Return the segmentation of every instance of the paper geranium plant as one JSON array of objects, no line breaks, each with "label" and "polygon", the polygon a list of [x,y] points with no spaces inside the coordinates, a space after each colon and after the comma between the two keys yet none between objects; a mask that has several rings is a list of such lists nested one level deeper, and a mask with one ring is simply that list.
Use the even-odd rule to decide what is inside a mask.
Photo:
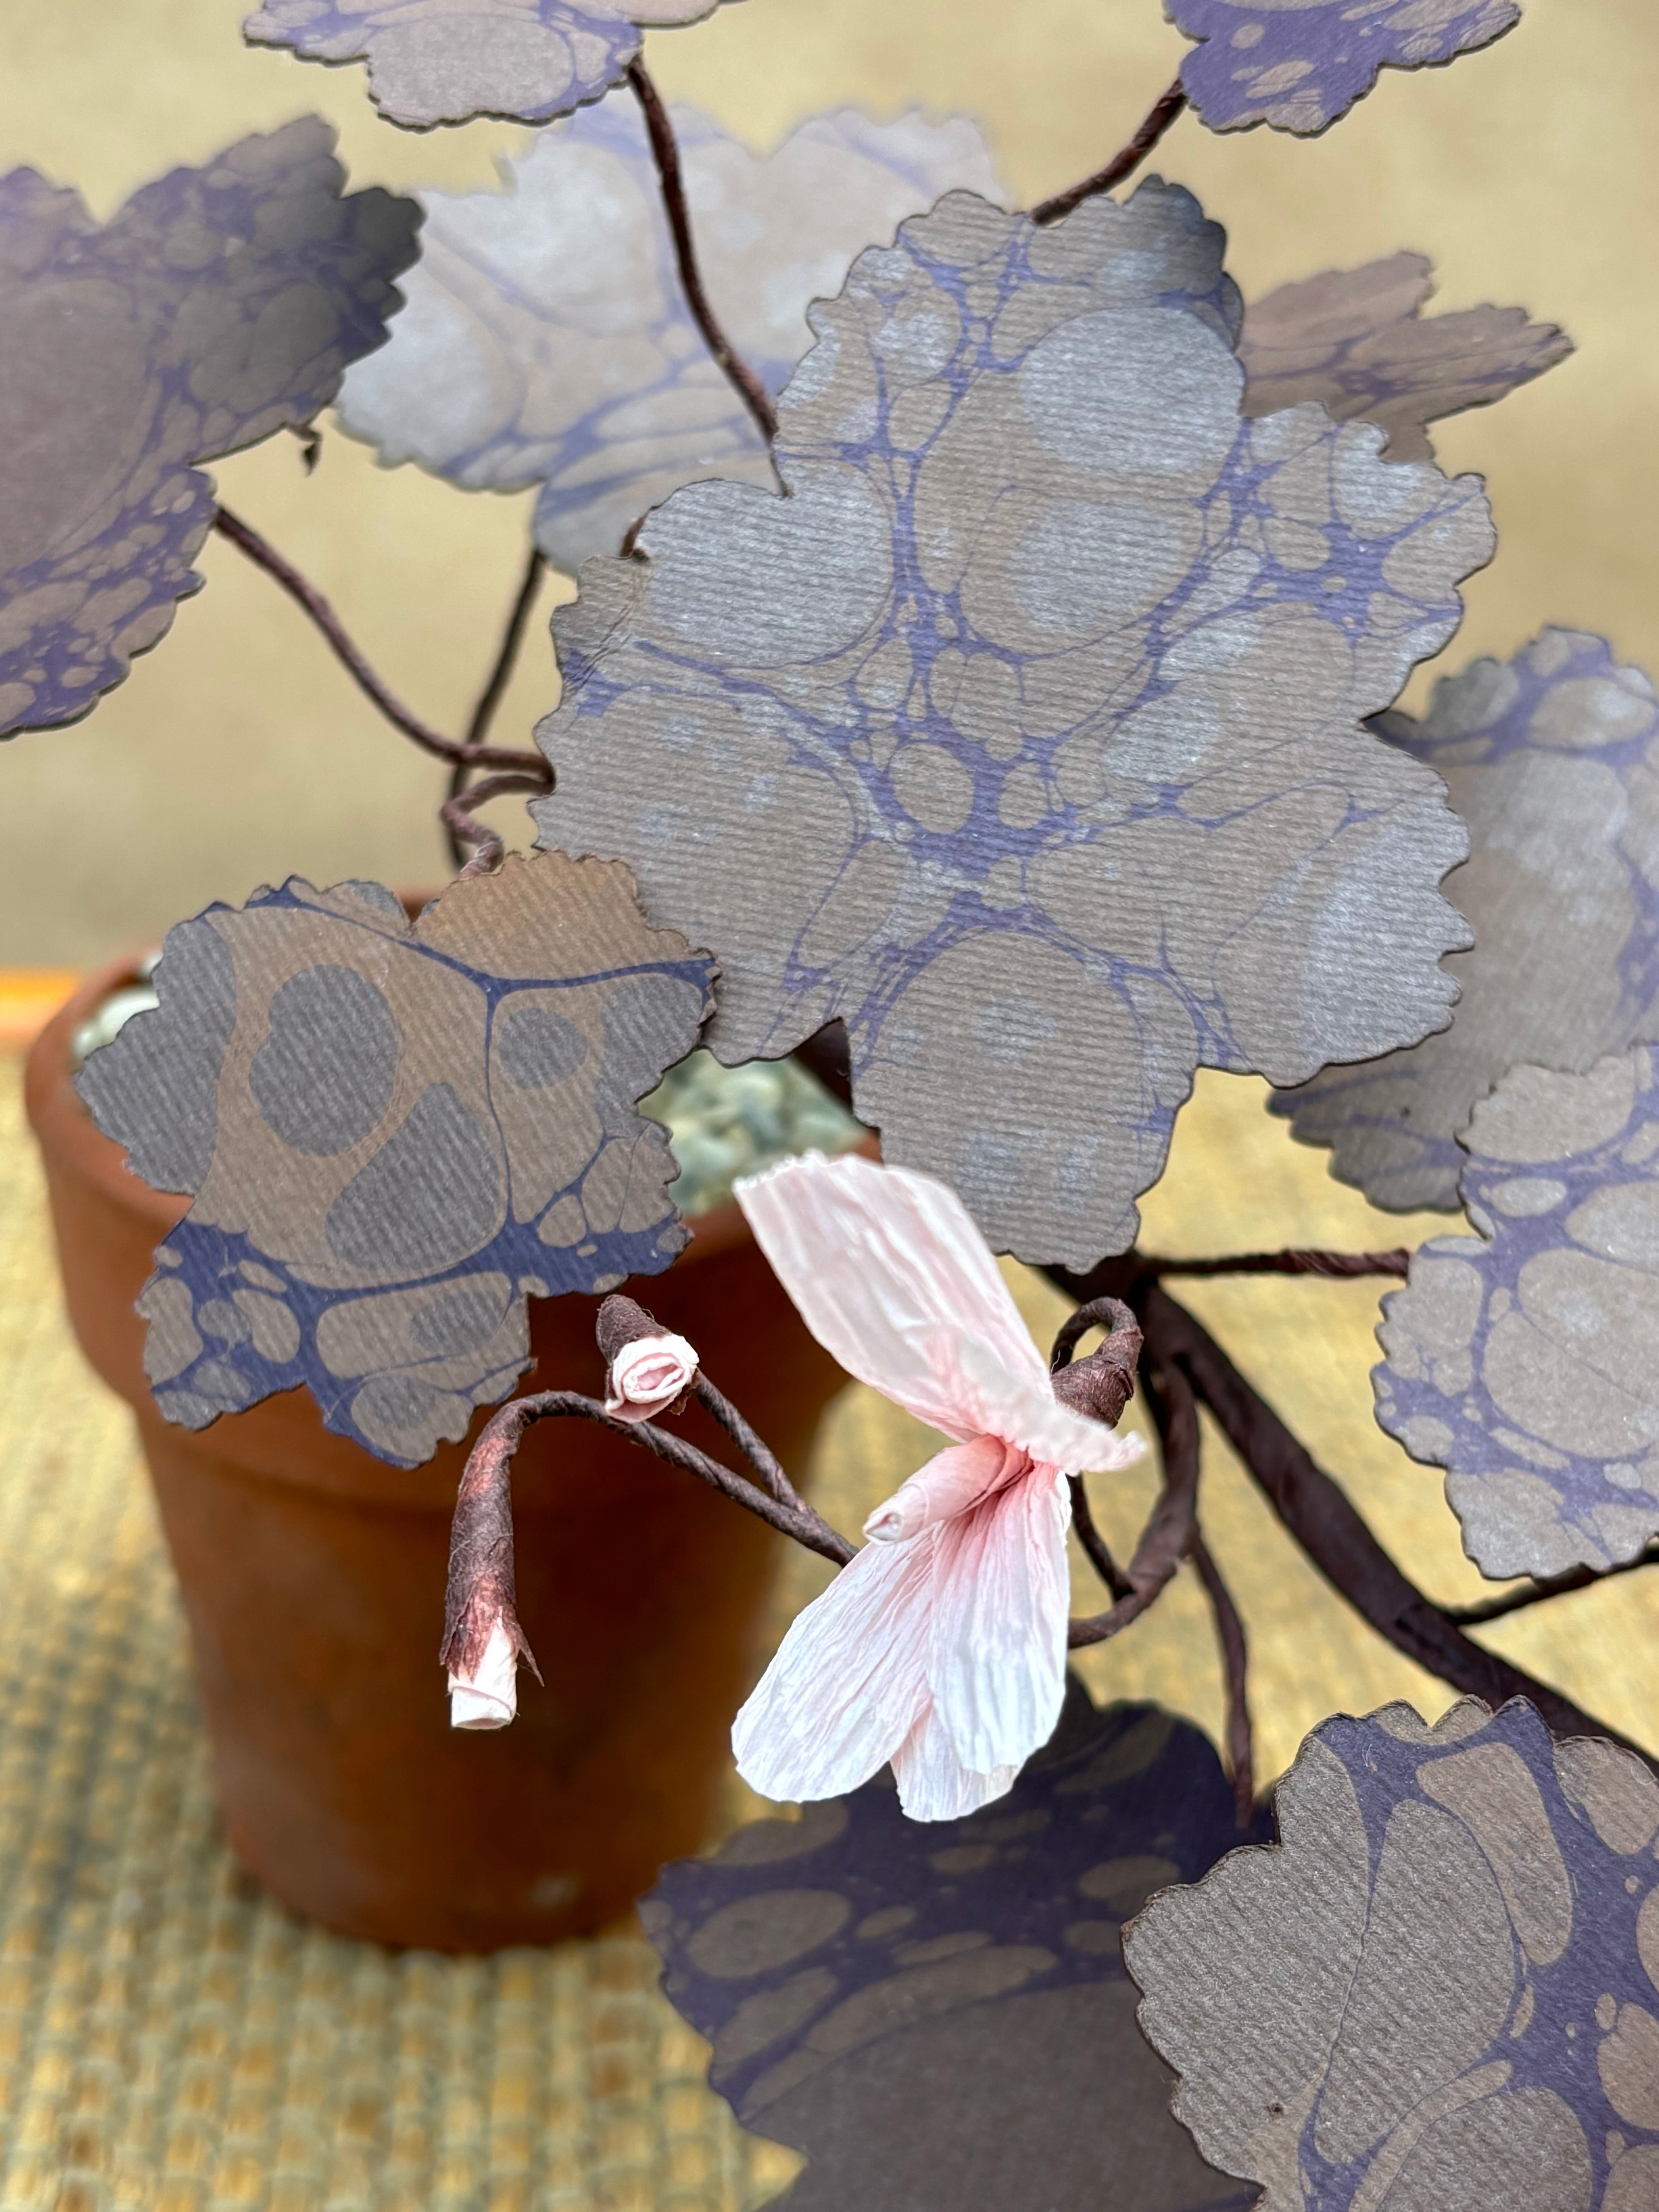
[{"label": "paper geranium plant", "polygon": [[[645,47],[716,12],[702,0],[269,0],[246,34],[307,60],[362,64],[383,115],[411,129],[501,116],[534,126],[489,191],[350,190],[322,124],[298,121],[144,187],[106,222],[33,170],[0,176],[0,722],[31,732],[78,719],[165,633],[210,527],[271,579],[392,727],[428,755],[453,879],[411,890],[293,876],[189,917],[75,1032],[79,1099],[137,1176],[175,1201],[143,1291],[145,1436],[203,1457],[291,1425],[374,1526],[442,1492],[404,1622],[428,1609],[441,1672],[352,1739],[377,1797],[479,1817],[447,1906],[538,1838],[510,1917],[433,1939],[498,1944],[598,1926],[640,1895],[666,1983],[741,2124],[804,2154],[798,2212],[1646,2212],[1659,2201],[1659,1759],[1480,1639],[1485,1625],[1659,1560],[1659,694],[1612,639],[1563,623],[1449,671],[1466,581],[1501,552],[1482,479],[1438,465],[1436,426],[1553,370],[1572,349],[1545,301],[1431,312],[1431,267],[1401,240],[1243,299],[1219,229],[1179,179],[1177,121],[1316,134],[1393,71],[1460,63],[1521,23],[1516,0],[1167,0],[1185,62],[1127,146],[1070,188],[1019,209],[977,123],[908,107],[796,116],[770,141],[662,100]],[[464,492],[534,493],[520,577],[467,722],[449,732],[407,707],[315,584],[216,491],[203,465],[286,429],[307,465],[326,408],[346,434]],[[1445,1477],[1446,1529],[1498,1589],[1462,1606],[1434,1600],[1273,1409],[1261,1347],[1225,1348],[1182,1297],[1182,1277],[1270,1273],[1384,1285],[1374,1403],[1401,1486]],[[1149,1252],[1139,1218],[1200,1069],[1267,1079],[1274,1110],[1376,1204],[1468,1218],[1414,1251]],[[1286,1778],[1258,1775],[1248,1624],[1209,1527],[1206,1443],[1218,1433],[1302,1559],[1452,1707],[1343,1717],[1343,1680]],[[1068,1656],[1127,1634],[1185,1577],[1214,1630],[1220,1741],[1152,1705],[1092,1707]],[[805,1480],[813,1421],[848,1377],[925,1431],[860,1526],[837,1527]],[[360,1671],[309,1653],[284,1711],[325,1733],[405,1655],[362,1572],[340,1597]],[[764,1656],[758,1626],[772,1535],[816,1554],[814,1592]],[[744,1784],[782,1809],[689,1860],[729,1755]],[[1068,1304],[1039,1347],[1011,1263],[1040,1268]],[[322,1851],[332,1805],[300,1791],[286,1849]],[[615,1821],[582,1867],[568,1808],[608,1796]],[[539,719],[504,731],[524,651],[539,654]],[[538,1814],[490,1796],[529,1739]],[[543,641],[531,618],[549,565],[574,579]]]}]

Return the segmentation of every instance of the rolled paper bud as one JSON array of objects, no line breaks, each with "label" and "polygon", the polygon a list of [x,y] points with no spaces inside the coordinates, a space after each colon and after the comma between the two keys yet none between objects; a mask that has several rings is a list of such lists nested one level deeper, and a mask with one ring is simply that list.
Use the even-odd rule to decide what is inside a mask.
[{"label": "rolled paper bud", "polygon": [[452,1726],[458,1729],[493,1729],[507,1726],[516,1716],[516,1680],[519,1656],[516,1643],[502,1619],[497,1616],[477,1667],[466,1672],[448,1672]]},{"label": "rolled paper bud", "polygon": [[666,1332],[637,1338],[622,1346],[612,1358],[604,1410],[614,1418],[634,1423],[647,1422],[682,1398],[696,1380],[699,1364],[696,1351],[686,1339]]}]

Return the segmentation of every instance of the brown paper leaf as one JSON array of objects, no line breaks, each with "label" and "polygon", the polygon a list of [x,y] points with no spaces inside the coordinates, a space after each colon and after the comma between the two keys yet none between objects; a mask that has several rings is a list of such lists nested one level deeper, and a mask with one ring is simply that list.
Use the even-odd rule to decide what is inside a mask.
[{"label": "brown paper leaf", "polygon": [[1382,67],[1411,69],[1442,64],[1495,40],[1520,21],[1520,0],[1165,0],[1165,15],[1189,38],[1200,42],[1182,63],[1182,82],[1200,118],[1214,131],[1248,128],[1261,123],[1304,136],[1320,133],[1372,88]]},{"label": "brown paper leaf", "polygon": [[599,98],[620,80],[640,52],[644,29],[690,24],[711,15],[722,0],[266,0],[242,26],[248,42],[289,48],[302,59],[331,63],[367,60],[370,97],[390,121],[411,128],[460,123],[484,115],[540,124]]},{"label": "brown paper leaf", "polygon": [[1659,1826],[1659,1782],[1632,1756],[1596,1739],[1557,1741],[1523,1700],[1498,1712],[1465,1699],[1431,1729],[1407,1705],[1324,1723],[1308,1740],[1274,1798],[1281,1844],[1233,1853],[1194,1887],[1163,1893],[1125,1932],[1126,1962],[1142,1990],[1141,2027],[1182,2077],[1173,2108],[1206,2154],[1225,2171],[1263,2184],[1267,2212],[1638,2212],[1659,2173],[1659,1892],[1649,1844]]},{"label": "brown paper leaf", "polygon": [[1475,1110],[1467,1134],[1462,1194],[1479,1237],[1432,1239],[1413,1255],[1408,1287],[1385,1298],[1379,1337],[1388,1358],[1374,1370],[1378,1421],[1419,1461],[1448,1468],[1446,1490],[1470,1554],[1490,1576],[1554,1576],[1580,1565],[1601,1569],[1632,1557],[1659,1528],[1659,1054],[1643,1047],[1571,1076],[1527,1066],[1510,1070]]},{"label": "brown paper leaf", "polygon": [[1057,1735],[994,1806],[944,1827],[907,1821],[886,1774],[846,1796],[804,1807],[799,1821],[765,1820],[738,1830],[713,1858],[671,1864],[641,1912],[663,1960],[669,2001],[713,2046],[710,2081],[751,2130],[810,2154],[810,2166],[778,2204],[795,2212],[1241,2212],[1253,2197],[1204,2166],[1168,2114],[1169,2077],[1140,2037],[1120,1954],[1120,1924],[1163,1885],[1196,1879],[1239,1841],[1231,1792],[1212,1747],[1195,1727],[1152,1706],[1115,1705],[1098,1713],[1074,1680]]},{"label": "brown paper leaf", "polygon": [[73,193],[52,190],[29,169],[0,179],[0,520],[6,548],[0,568],[0,732],[77,720],[170,626],[176,602],[200,586],[190,564],[213,520],[213,483],[191,465],[244,448],[284,426],[304,424],[335,395],[347,364],[379,346],[400,298],[392,282],[415,258],[418,209],[378,190],[347,195],[327,126],[310,118],[235,144],[198,169],[180,168],[142,190],[105,226],[94,225]]},{"label": "brown paper leaf", "polygon": [[[571,572],[592,554],[617,551],[630,526],[678,486],[712,474],[773,485],[772,460],[748,410],[710,354],[688,309],[642,118],[633,100],[606,100],[541,132],[521,159],[501,164],[507,191],[423,195],[422,252],[390,345],[348,376],[339,400],[342,427],[377,447],[386,465],[410,459],[469,489],[514,490],[539,483],[534,536],[550,561]],[[858,250],[955,185],[999,194],[994,168],[978,130],[963,118],[932,122],[916,112],[881,125],[850,109],[809,119],[761,158],[693,109],[672,110],[703,279],[737,349],[775,397],[810,343],[809,303],[838,290]]]},{"label": "brown paper leaf", "polygon": [[319,892],[296,878],[237,909],[218,905],[169,932],[156,981],[161,1002],[89,1057],[77,1085],[102,1129],[128,1147],[130,1165],[156,1188],[193,1194],[191,1213],[164,1243],[139,1306],[149,1323],[145,1367],[165,1417],[192,1429],[304,1382],[332,1428],[397,1464],[413,1465],[464,1433],[476,1407],[505,1396],[528,1358],[525,1297],[601,1291],[665,1267],[686,1238],[666,1188],[677,1170],[664,1130],[635,1106],[693,1045],[708,1004],[713,968],[678,935],[647,928],[623,867],[539,854],[453,885],[410,924],[390,890],[356,882]]},{"label": "brown paper leaf", "polygon": [[1554,366],[1573,350],[1571,339],[1554,325],[1530,323],[1525,309],[1488,307],[1423,319],[1419,312],[1434,290],[1431,264],[1419,254],[1401,253],[1350,271],[1330,271],[1281,287],[1247,307],[1240,353],[1249,377],[1243,412],[1253,417],[1316,399],[1336,419],[1375,422],[1388,432],[1387,458],[1400,461],[1432,459],[1427,426],[1431,421],[1495,401]]},{"label": "brown paper leaf", "polygon": [[1437,686],[1430,712],[1421,721],[1392,712],[1374,724],[1379,735],[1442,775],[1471,836],[1471,858],[1448,878],[1444,890],[1473,927],[1475,945],[1447,963],[1462,990],[1450,1026],[1412,1048],[1358,1066],[1334,1066],[1275,1103],[1302,1141],[1333,1146],[1332,1172],[1384,1207],[1455,1209],[1464,1160],[1455,1140],[1475,1103],[1506,1068],[1522,1060],[1579,1073],[1636,1042],[1659,1042],[1659,893],[1650,874],[1659,825],[1659,785],[1650,763],[1659,732],[1659,698],[1642,670],[1620,665],[1602,639],[1553,629],[1506,665],[1486,659]]},{"label": "brown paper leaf", "polygon": [[1489,556],[1491,527],[1477,481],[1380,462],[1381,433],[1307,408],[1242,423],[1236,293],[1220,269],[1221,236],[1187,194],[1152,181],[1125,205],[1099,198],[1047,230],[959,192],[857,263],[841,300],[813,310],[819,340],[783,395],[777,463],[791,496],[726,483],[691,485],[652,514],[633,559],[588,563],[577,604],[555,618],[566,695],[538,733],[558,787],[536,810],[543,842],[626,857],[650,912],[715,946],[723,976],[711,1047],[726,1061],[781,1054],[835,1017],[848,1024],[857,1112],[882,1130],[886,1157],[953,1183],[996,1248],[1081,1267],[1128,1244],[1198,1064],[1287,1075],[1416,1039],[1446,1018],[1451,987],[1436,963],[1462,930],[1436,885],[1465,848],[1431,774],[1358,726],[1457,626],[1457,581]]}]

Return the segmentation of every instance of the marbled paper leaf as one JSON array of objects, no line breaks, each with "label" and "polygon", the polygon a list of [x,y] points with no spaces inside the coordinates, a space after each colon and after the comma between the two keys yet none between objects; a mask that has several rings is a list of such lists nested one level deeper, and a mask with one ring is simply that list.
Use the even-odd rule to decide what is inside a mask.
[{"label": "marbled paper leaf", "polygon": [[805,1807],[799,1822],[766,1821],[739,1830],[712,1860],[672,1864],[641,1911],[665,1962],[669,2000],[714,2046],[709,2080],[750,2130],[810,2154],[810,2166],[781,2203],[791,2212],[1242,2212],[1252,2196],[1205,2166],[1167,2113],[1168,2077],[1139,2035],[1120,1954],[1119,1924],[1164,1884],[1195,1880],[1238,1841],[1231,1790],[1212,1746],[1195,1728],[1152,1706],[1115,1705],[1098,1714],[1074,1681],[1056,1737],[995,1805],[944,1829],[907,1822],[886,1775],[848,1796]]},{"label": "marbled paper leaf", "polygon": [[289,48],[303,60],[368,62],[369,96],[389,121],[416,129],[491,116],[538,125],[598,99],[620,81],[640,51],[645,29],[691,24],[711,15],[722,0],[269,0],[243,21],[248,42]]},{"label": "marbled paper leaf", "polygon": [[1447,1497],[1462,1523],[1466,1549],[1489,1576],[1553,1576],[1580,1564],[1601,1570],[1634,1555],[1659,1527],[1659,1054],[1642,1046],[1577,1075],[1517,1066],[1474,1110],[1462,1191],[1480,1237],[1431,1239],[1413,1256],[1408,1287],[1385,1298],[1379,1338],[1388,1358],[1373,1372],[1379,1422],[1419,1460],[1448,1468]]},{"label": "marbled paper leaf", "polygon": [[1243,412],[1254,418],[1315,399],[1338,420],[1362,419],[1379,424],[1389,434],[1387,458],[1400,461],[1432,459],[1426,426],[1432,421],[1496,400],[1559,362],[1572,350],[1571,340],[1557,325],[1530,323],[1525,310],[1487,306],[1423,319],[1419,311],[1434,291],[1431,264],[1420,255],[1401,253],[1352,270],[1328,272],[1281,287],[1247,308],[1240,351],[1248,380]]},{"label": "marbled paper leaf", "polygon": [[1466,1699],[1431,1729],[1406,1705],[1323,1723],[1275,1793],[1279,1844],[1233,1854],[1195,1887],[1157,1897],[1126,1933],[1124,1954],[1142,1990],[1141,2027],[1182,2078],[1173,2108],[1207,2156],[1225,2171],[1263,2184],[1262,2212],[1640,2212],[1659,2195],[1659,1888],[1650,1845],[1659,1826],[1659,1783],[1636,1758],[1599,1739],[1556,1740],[1523,1700],[1497,1713]]},{"label": "marbled paper leaf", "polygon": [[635,1106],[693,1045],[708,1000],[712,964],[677,935],[646,927],[624,868],[552,854],[509,858],[496,873],[455,884],[410,925],[389,890],[359,882],[319,892],[296,878],[237,909],[219,905],[170,931],[157,976],[159,1009],[136,1017],[85,1065],[78,1086],[102,1129],[128,1147],[130,1165],[156,1188],[193,1194],[191,1213],[164,1243],[139,1306],[149,1323],[145,1365],[162,1413],[189,1428],[306,1382],[333,1428],[397,1464],[415,1464],[464,1432],[475,1408],[503,1397],[529,1357],[525,1297],[599,1291],[666,1266],[685,1238],[666,1187],[677,1171],[665,1131]]},{"label": "marbled paper leaf", "polygon": [[1200,42],[1182,63],[1182,82],[1200,119],[1218,132],[1261,124],[1301,135],[1319,134],[1373,88],[1381,69],[1439,65],[1497,40],[1521,20],[1520,0],[1165,0],[1165,15],[1187,37]]},{"label": "marbled paper leaf", "polygon": [[883,1131],[885,1156],[952,1182],[998,1249],[1081,1267],[1128,1244],[1197,1064],[1304,1079],[1323,1063],[1414,1041],[1446,1018],[1453,988],[1436,963],[1463,930],[1436,886],[1466,845],[1433,774],[1361,728],[1459,622],[1457,581],[1490,556],[1491,526],[1478,481],[1380,461],[1381,432],[1304,407],[1254,423],[1240,421],[1237,294],[1220,270],[1221,237],[1185,193],[1151,182],[1126,205],[1096,199],[1047,230],[958,193],[856,264],[841,300],[813,309],[819,341],[783,394],[777,465],[792,495],[721,483],[690,485],[650,516],[634,558],[587,563],[578,602],[555,618],[566,693],[538,733],[558,787],[536,811],[544,843],[627,858],[650,913],[714,945],[723,977],[710,1046],[726,1061],[781,1054],[833,1018],[848,1024],[858,1115]]},{"label": "marbled paper leaf", "polygon": [[[643,121],[635,102],[609,100],[542,133],[522,160],[503,164],[503,193],[427,194],[422,261],[406,287],[409,303],[386,349],[348,377],[339,401],[343,427],[377,447],[386,465],[412,459],[469,489],[512,490],[540,483],[534,534],[550,561],[572,571],[592,554],[617,551],[630,525],[678,486],[710,474],[773,485],[771,459],[747,410],[711,356],[687,309]],[[775,397],[811,342],[807,305],[838,290],[857,252],[955,185],[998,191],[990,159],[973,124],[912,115],[880,125],[850,110],[806,122],[762,158],[694,111],[677,107],[674,117],[704,280],[734,343]]]},{"label": "marbled paper leaf", "polygon": [[347,364],[380,344],[399,297],[392,280],[414,259],[418,209],[377,190],[345,196],[328,128],[311,118],[235,144],[203,167],[179,169],[141,191],[104,227],[93,223],[73,193],[54,191],[27,169],[0,179],[0,732],[76,720],[169,626],[178,600],[200,586],[190,564],[213,520],[214,487],[194,466],[313,416],[335,394]]},{"label": "marbled paper leaf", "polygon": [[1449,963],[1462,990],[1450,1026],[1413,1048],[1358,1066],[1333,1066],[1275,1103],[1303,1141],[1333,1146],[1332,1171],[1384,1207],[1455,1209],[1463,1157],[1455,1139],[1476,1102],[1508,1066],[1524,1061],[1577,1073],[1635,1042],[1659,1041],[1659,697],[1642,671],[1619,665],[1603,640],[1555,629],[1545,632],[1506,665],[1486,659],[1438,684],[1424,720],[1390,712],[1375,724],[1380,736],[1442,774],[1471,835],[1471,858],[1447,880],[1446,893],[1474,927],[1475,947]]}]

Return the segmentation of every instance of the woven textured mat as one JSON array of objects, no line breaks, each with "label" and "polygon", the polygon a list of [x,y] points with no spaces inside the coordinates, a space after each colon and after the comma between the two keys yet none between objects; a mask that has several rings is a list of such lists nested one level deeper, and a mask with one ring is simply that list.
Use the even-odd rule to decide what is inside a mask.
[{"label": "woven textured mat", "polygon": [[[178,1608],[125,1412],[88,1374],[63,1327],[15,1061],[0,1058],[0,1537],[7,1603],[0,1681],[0,2212],[743,2212],[776,2194],[799,2161],[743,2135],[702,2081],[703,2051],[659,1996],[653,1955],[635,1933],[475,1960],[381,1952],[296,1923],[235,1869],[218,1838]],[[1192,1300],[1431,1590],[1451,1598],[1479,1589],[1431,1472],[1413,1467],[1369,1419],[1376,1285],[1237,1281],[1194,1288]],[[1206,1530],[1233,1583],[1250,1633],[1262,1773],[1279,1771],[1315,1720],[1404,1695],[1433,1715],[1450,1694],[1367,1634],[1289,1544],[1214,1436],[1206,1442]],[[1284,1243],[1376,1245],[1446,1224],[1376,1216],[1261,1111],[1259,1085],[1207,1078],[1182,1119],[1172,1175],[1147,1206],[1149,1249],[1217,1250]],[[1659,1579],[1632,1576],[1504,1624],[1492,1642],[1642,1738],[1659,1671]],[[1132,1635],[1082,1656],[1097,1697],[1154,1695],[1218,1729],[1219,1680],[1203,1599],[1184,1574]],[[929,1448],[927,1434],[866,1391],[838,1401],[821,1445],[817,1492],[831,1518],[850,1528]],[[1113,1542],[1127,1547],[1151,1493],[1146,1468],[1120,1477],[1097,1508]],[[778,1630],[829,1571],[804,1555],[787,1569],[775,1608]],[[1010,1271],[1040,1334],[1064,1309],[1043,1285]],[[730,1818],[760,1809],[733,1780]],[[1079,1604],[1097,1603],[1079,1564]]]}]

